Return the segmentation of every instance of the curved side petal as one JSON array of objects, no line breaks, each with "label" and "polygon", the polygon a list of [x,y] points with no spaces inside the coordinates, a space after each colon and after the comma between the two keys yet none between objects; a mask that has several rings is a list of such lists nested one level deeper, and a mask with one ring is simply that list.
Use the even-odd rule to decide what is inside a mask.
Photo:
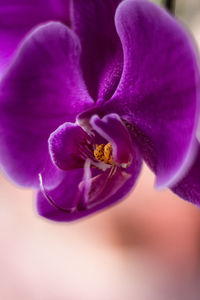
[{"label": "curved side petal", "polygon": [[57,167],[63,170],[69,170],[77,168],[83,168],[85,159],[90,156],[90,151],[93,155],[93,149],[89,150],[90,142],[90,136],[79,126],[73,123],[66,122],[57,128],[50,136],[49,141],[49,149],[52,160]]},{"label": "curved side petal", "polygon": [[185,32],[181,25],[166,12],[154,4],[149,1],[141,0],[126,0],[119,5],[116,14],[116,27],[121,40],[124,52],[124,67],[122,76],[117,90],[112,100],[108,102],[107,109],[110,111],[114,111],[127,121],[128,125],[137,131],[138,144],[146,160],[153,169],[157,176],[156,185],[158,187],[168,186],[177,181],[190,163],[190,159],[193,155],[193,145],[197,122],[197,114],[198,110],[197,99],[199,95],[199,72],[195,50],[189,36]]},{"label": "curved side petal", "polygon": [[70,0],[5,0],[1,0],[0,3],[0,79],[4,72],[10,63],[17,48],[19,44],[24,37],[28,32],[32,28],[37,25],[49,21],[59,21],[69,25],[69,8]]},{"label": "curved side petal", "polygon": [[[54,180],[52,173],[57,170],[52,164],[48,151],[48,140],[50,133],[54,131],[58,126],[67,121],[74,121],[77,114],[94,103],[89,97],[83,83],[79,66],[80,46],[79,41],[75,34],[63,24],[56,22],[52,22],[45,25],[38,27],[24,42],[19,52],[1,84],[0,91],[0,160],[6,172],[13,180],[22,185],[27,186],[38,186],[38,173],[42,172],[45,179],[51,185]],[[49,169],[54,169],[51,173]]]},{"label": "curved side petal", "polygon": [[185,200],[186,200],[198,206],[200,206],[200,145],[198,145],[198,150],[196,154],[196,156],[191,167],[185,175],[175,186],[171,187],[171,190],[179,196]]},{"label": "curved side petal", "polygon": [[[58,209],[53,205],[49,203],[42,192],[39,192],[37,196],[37,210],[40,216],[56,221],[73,221],[99,211],[116,203],[123,199],[130,191],[136,182],[138,176],[141,169],[141,158],[136,148],[134,148],[134,156],[133,163],[126,170],[118,169],[114,175],[110,174],[110,169],[100,174],[94,174],[94,177],[90,177],[92,172],[94,173],[97,171],[89,169],[84,171],[88,173],[81,176],[81,171],[80,170],[67,171],[66,175],[61,184],[52,190],[48,190],[47,192],[56,205],[60,207],[61,209]],[[72,208],[71,212],[64,212],[61,208],[67,209]],[[79,209],[73,210],[74,205]]]},{"label": "curved side petal", "polygon": [[118,0],[108,0],[104,1],[98,0],[73,0],[72,23],[73,28],[80,38],[83,50],[81,59],[85,80],[91,96],[96,100],[109,99],[114,92],[119,81],[121,74],[123,62],[123,57],[120,40],[118,38],[114,24],[114,17],[117,5],[122,1]]}]

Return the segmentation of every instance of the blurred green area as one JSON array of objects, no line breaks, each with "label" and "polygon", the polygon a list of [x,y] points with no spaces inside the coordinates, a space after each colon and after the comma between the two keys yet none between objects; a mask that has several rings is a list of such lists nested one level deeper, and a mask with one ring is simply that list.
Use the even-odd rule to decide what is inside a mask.
[{"label": "blurred green area", "polygon": [[[189,0],[191,1],[185,0],[175,0],[175,6],[176,16],[180,17],[180,18],[185,20],[187,22],[193,21],[195,18],[200,16],[200,1],[198,0]],[[153,2],[158,4],[162,6],[165,6],[166,1],[164,0],[150,0]]]}]

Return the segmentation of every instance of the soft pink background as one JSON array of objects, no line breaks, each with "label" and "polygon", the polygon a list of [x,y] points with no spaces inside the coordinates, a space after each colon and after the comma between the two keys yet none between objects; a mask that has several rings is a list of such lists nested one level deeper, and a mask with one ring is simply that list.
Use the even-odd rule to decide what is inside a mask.
[{"label": "soft pink background", "polygon": [[[126,200],[106,211],[77,223],[61,224],[50,222],[37,216],[34,207],[34,196],[32,192],[18,188],[1,176],[0,181],[0,300],[161,300],[200,300],[200,210],[190,204],[183,201],[169,191],[156,191],[153,186],[154,182],[154,176],[145,165],[136,187]],[[177,4],[177,14],[193,32],[197,41],[200,42],[200,5],[199,0],[179,0]]]}]

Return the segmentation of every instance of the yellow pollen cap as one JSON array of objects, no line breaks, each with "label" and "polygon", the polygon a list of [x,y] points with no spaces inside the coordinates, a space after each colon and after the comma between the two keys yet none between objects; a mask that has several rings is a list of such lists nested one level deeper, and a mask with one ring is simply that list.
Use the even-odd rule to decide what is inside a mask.
[{"label": "yellow pollen cap", "polygon": [[107,143],[106,145],[104,144],[99,145],[97,144],[95,145],[94,156],[96,159],[100,161],[105,163],[106,164],[114,165],[114,162],[112,156],[112,147],[111,143]]}]

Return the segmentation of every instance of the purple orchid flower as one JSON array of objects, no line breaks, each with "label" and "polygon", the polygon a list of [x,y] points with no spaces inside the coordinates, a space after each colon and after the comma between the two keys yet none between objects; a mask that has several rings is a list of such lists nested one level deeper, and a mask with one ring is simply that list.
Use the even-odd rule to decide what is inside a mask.
[{"label": "purple orchid flower", "polygon": [[119,201],[129,192],[135,183],[140,172],[143,159],[156,174],[156,187],[174,186],[175,193],[179,181],[191,164],[196,150],[196,141],[195,136],[198,118],[199,72],[195,48],[188,35],[179,23],[166,12],[154,4],[145,0],[126,0],[122,2],[118,0],[75,0],[71,1],[53,0],[49,2],[40,0],[35,1],[9,0],[0,2],[10,18],[3,18],[0,34],[5,37],[1,55],[8,58],[3,65],[0,61],[1,80],[0,91],[1,98],[0,107],[0,157],[2,166],[7,175],[20,185],[37,189],[37,209],[39,214],[47,218],[58,221],[67,221],[74,220],[98,211]]}]

